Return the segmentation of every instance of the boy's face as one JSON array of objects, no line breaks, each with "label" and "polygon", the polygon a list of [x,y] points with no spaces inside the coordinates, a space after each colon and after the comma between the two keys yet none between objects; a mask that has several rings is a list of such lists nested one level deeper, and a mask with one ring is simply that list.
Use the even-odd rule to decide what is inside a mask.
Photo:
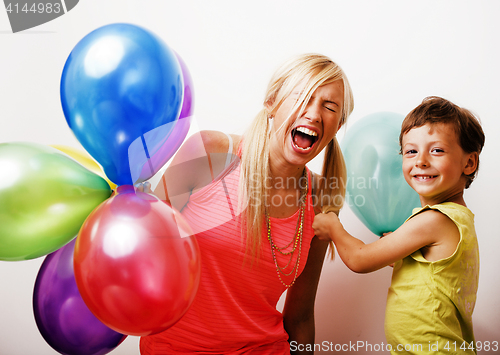
[{"label": "boy's face", "polygon": [[403,173],[406,181],[420,196],[422,206],[446,202],[463,202],[463,192],[466,181],[465,176],[474,172],[477,165],[477,153],[465,153],[459,144],[457,135],[452,125],[444,124],[428,124],[412,129],[404,135],[402,141],[403,163]]}]

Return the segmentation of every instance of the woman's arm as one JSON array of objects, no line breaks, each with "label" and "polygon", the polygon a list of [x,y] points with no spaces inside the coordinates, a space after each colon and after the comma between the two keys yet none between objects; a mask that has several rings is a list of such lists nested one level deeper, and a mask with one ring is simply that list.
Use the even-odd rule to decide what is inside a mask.
[{"label": "woman's arm", "polygon": [[293,286],[288,289],[283,312],[285,329],[289,335],[289,341],[291,346],[292,354],[313,354],[313,352],[301,351],[293,351],[309,344],[314,345],[315,337],[314,308],[317,289],[324,259],[328,245],[328,241],[324,241],[314,237],[311,242],[308,258],[304,269],[295,282]]},{"label": "woman's arm", "polygon": [[418,250],[428,251],[432,249],[432,254],[424,255],[430,261],[437,260],[450,256],[455,250],[460,239],[458,228],[448,217],[438,211],[432,210],[427,210],[411,218],[395,231],[374,242],[367,244],[346,232],[336,215],[332,213],[317,215],[313,223],[313,228],[317,236],[322,239],[333,240],[341,258],[348,267],[353,271],[360,273],[372,272],[400,260]]},{"label": "woman's arm", "polygon": [[[187,139],[177,152],[172,161],[160,180],[154,192],[159,198],[169,203],[180,212],[187,202],[191,194],[197,190],[211,183],[213,180],[223,168],[221,161],[226,158],[229,143],[227,137],[224,133],[216,131],[200,131]],[[239,143],[239,137],[233,138],[235,144]]]}]

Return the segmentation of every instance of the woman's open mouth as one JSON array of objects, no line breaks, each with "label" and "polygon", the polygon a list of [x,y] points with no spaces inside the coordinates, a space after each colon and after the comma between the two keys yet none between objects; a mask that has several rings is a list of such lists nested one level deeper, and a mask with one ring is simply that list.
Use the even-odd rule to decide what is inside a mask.
[{"label": "woman's open mouth", "polygon": [[318,139],[318,134],[314,131],[303,126],[299,126],[291,130],[292,143],[295,148],[303,152],[306,152],[312,149],[312,148]]}]

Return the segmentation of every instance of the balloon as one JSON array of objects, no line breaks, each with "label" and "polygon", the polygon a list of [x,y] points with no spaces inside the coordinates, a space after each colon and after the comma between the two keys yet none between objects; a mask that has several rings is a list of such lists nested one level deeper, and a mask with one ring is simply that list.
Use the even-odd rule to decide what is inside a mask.
[{"label": "balloon", "polygon": [[91,157],[91,156],[84,152],[72,147],[61,145],[50,145],[53,147],[61,151],[77,161],[89,170],[105,179],[111,189],[116,189],[117,185],[110,181],[105,175],[101,168]]},{"label": "balloon", "polygon": [[179,213],[153,195],[135,191],[131,185],[122,185],[117,188],[115,195],[106,201],[91,213],[83,225],[76,241],[74,261],[75,278],[82,297],[89,308],[102,322],[119,333],[138,336],[143,336],[158,333],[170,327],[182,317],[192,303],[198,287],[200,275],[200,260],[197,242],[190,229]]},{"label": "balloon", "polygon": [[74,238],[85,219],[93,209],[110,196],[111,190],[105,180],[85,168],[55,148],[32,143],[1,143],[0,151],[0,259],[9,261],[33,259],[55,251]]},{"label": "balloon", "polygon": [[98,28],[84,37],[71,52],[66,62],[62,73],[60,90],[62,107],[69,126],[81,144],[103,168],[107,177],[117,185],[133,184],[137,182],[132,179],[131,169],[149,168],[149,177],[153,176],[161,167],[153,167],[149,158],[155,154],[165,142],[179,117],[183,96],[183,82],[181,68],[174,52],[160,39],[152,33],[140,27],[129,24],[112,24]]},{"label": "balloon", "polygon": [[73,259],[75,238],[69,243],[46,257],[41,266],[36,279],[33,296],[33,309],[36,323],[41,334],[48,344],[61,354],[74,355],[102,355],[108,353],[119,345],[127,336],[116,332],[107,327],[94,316],[85,304],[79,293],[74,276]]},{"label": "balloon", "polygon": [[411,214],[413,208],[420,206],[419,196],[406,182],[402,173],[402,158],[399,152],[399,136],[401,124],[404,117],[400,114],[388,112],[379,112],[364,117],[347,130],[341,145],[345,158],[348,175],[348,180],[346,184],[346,201],[357,217],[374,233],[380,236],[384,233],[396,230]]},{"label": "balloon", "polygon": [[[155,171],[160,170],[176,152],[183,142],[189,130],[192,119],[194,108],[193,85],[191,76],[185,63],[181,57],[176,53],[175,53],[181,67],[184,84],[184,94],[181,113],[173,129],[168,138],[158,151],[150,158]],[[132,169],[132,176],[134,181],[144,181],[149,179],[150,168],[145,166],[144,166],[142,170]]]}]

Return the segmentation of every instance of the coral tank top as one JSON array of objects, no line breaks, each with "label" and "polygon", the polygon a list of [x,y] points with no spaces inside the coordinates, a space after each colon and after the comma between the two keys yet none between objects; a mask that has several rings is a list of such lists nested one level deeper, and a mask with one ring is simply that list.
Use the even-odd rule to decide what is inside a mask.
[{"label": "coral tank top", "polygon": [[[290,354],[290,348],[287,334],[283,325],[283,315],[275,308],[286,287],[283,283],[290,284],[296,272],[290,272],[299,256],[298,248],[294,253],[288,268],[284,270],[289,276],[281,276],[283,282],[279,279],[267,235],[267,227],[264,223],[263,246],[258,262],[252,263],[251,258],[245,256],[245,242],[241,235],[240,220],[237,216],[238,202],[238,189],[240,169],[239,159],[236,159],[210,184],[192,194],[182,213],[195,233],[200,248],[202,269],[199,288],[194,301],[187,313],[172,327],[161,333],[144,337],[140,340],[140,350],[142,355],[176,354]],[[306,263],[311,241],[314,235],[312,228],[314,216],[311,193],[311,173],[307,170],[308,189],[304,214],[304,221],[302,243],[298,265],[298,276],[302,271]],[[272,237],[275,244],[280,247],[286,246],[295,235],[300,209],[288,218],[270,218]],[[278,266],[285,267],[289,261],[290,257],[276,253]]]}]

